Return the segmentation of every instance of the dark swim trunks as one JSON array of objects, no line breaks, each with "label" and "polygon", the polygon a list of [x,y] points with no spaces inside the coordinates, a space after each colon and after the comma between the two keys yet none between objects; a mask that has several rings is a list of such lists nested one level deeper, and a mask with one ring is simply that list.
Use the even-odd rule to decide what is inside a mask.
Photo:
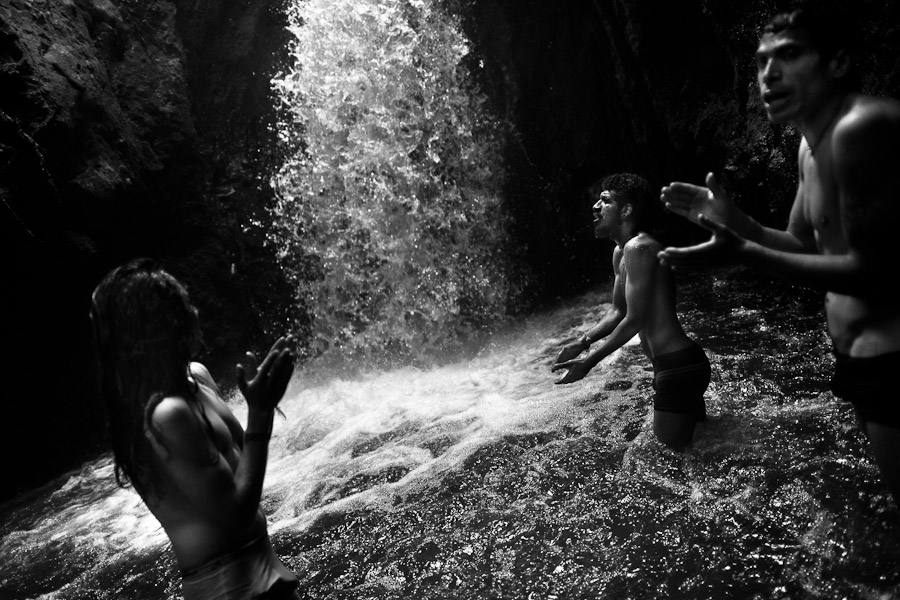
[{"label": "dark swim trunks", "polygon": [[673,352],[653,357],[654,378],[653,385],[655,391],[654,410],[686,414],[694,414],[698,420],[706,420],[706,410],[703,396],[710,382],[711,370],[710,363],[703,349],[697,343],[692,346]]},{"label": "dark swim trunks", "polygon": [[296,598],[295,591],[299,580],[287,568],[274,553],[268,535],[265,534],[238,550],[213,560],[200,567],[182,573],[182,589],[185,600],[247,600],[251,599],[268,600]]},{"label": "dark swim trunks", "polygon": [[852,403],[863,420],[900,428],[900,394],[897,390],[897,375],[900,371],[900,351],[872,357],[858,358],[835,353],[835,370],[831,382],[832,392],[845,401]]}]

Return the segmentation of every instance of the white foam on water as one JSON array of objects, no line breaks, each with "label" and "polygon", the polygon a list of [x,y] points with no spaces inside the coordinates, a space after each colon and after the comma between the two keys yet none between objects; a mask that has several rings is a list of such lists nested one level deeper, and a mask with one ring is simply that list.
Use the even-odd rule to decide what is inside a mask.
[{"label": "white foam on water", "polygon": [[[552,430],[581,417],[580,403],[589,398],[607,378],[600,368],[583,382],[562,386],[553,383],[561,374],[549,372],[552,356],[565,340],[577,336],[580,323],[562,337],[547,337],[546,332],[566,329],[559,322],[571,322],[586,307],[580,306],[535,319],[498,338],[492,346],[470,359],[428,369],[405,368],[347,379],[338,378],[306,387],[300,373],[281,403],[286,419],[276,418],[263,496],[272,532],[284,528],[301,528],[323,510],[348,504],[383,505],[391,497],[456,469],[478,448],[505,435]],[[0,555],[17,565],[28,565],[31,558],[61,543],[96,562],[98,568],[126,557],[163,548],[169,543],[164,531],[133,489],[116,487],[111,457],[105,455],[49,486],[53,493],[35,493],[36,501],[12,513],[6,525],[7,534],[0,544]],[[339,491],[356,477],[374,475],[394,467],[406,473],[397,481],[380,484],[362,484],[358,491]],[[232,397],[227,401],[240,420],[246,422],[246,405]]]},{"label": "white foam on water", "polygon": [[[296,382],[281,404],[286,419],[276,418],[264,493],[279,500],[270,503],[271,530],[302,526],[328,506],[332,497],[340,506],[349,503],[388,503],[388,499],[459,468],[475,450],[506,435],[555,430],[567,423],[577,422],[584,412],[580,405],[602,387],[608,375],[600,367],[584,381],[566,385],[553,385],[562,373],[550,373],[551,356],[546,349],[558,349],[563,341],[539,335],[548,325],[540,322],[520,329],[512,339],[471,359],[428,369],[406,368],[348,379],[337,379],[304,389],[302,380]],[[358,477],[374,476],[392,468],[406,473],[399,480],[368,486],[349,494],[339,491]],[[243,406],[234,409],[244,419]],[[606,360],[615,362],[617,353]]]}]

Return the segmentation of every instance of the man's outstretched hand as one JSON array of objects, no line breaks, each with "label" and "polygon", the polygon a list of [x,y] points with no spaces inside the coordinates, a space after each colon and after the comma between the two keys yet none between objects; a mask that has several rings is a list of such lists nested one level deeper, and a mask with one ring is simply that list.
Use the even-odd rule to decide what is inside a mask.
[{"label": "man's outstretched hand", "polygon": [[555,382],[555,384],[565,384],[574,382],[583,379],[591,369],[584,360],[571,360],[563,362],[558,362],[551,367],[551,373],[561,369],[568,369],[567,373],[560,379]]},{"label": "man's outstretched hand", "polygon": [[579,341],[576,341],[565,346],[561,349],[557,356],[554,364],[558,364],[564,362],[577,358],[584,350],[586,346]]},{"label": "man's outstretched hand", "polygon": [[712,232],[711,240],[697,245],[685,247],[668,247],[657,254],[661,263],[677,270],[707,268],[731,264],[737,261],[746,246],[747,242],[729,228],[702,215],[698,219],[698,224]]},{"label": "man's outstretched hand", "polygon": [[673,182],[662,188],[660,198],[667,210],[698,224],[701,215],[720,223],[733,226],[732,219],[736,218],[737,209],[727,192],[720,186],[713,173],[709,172],[705,179],[706,187],[683,182]]}]

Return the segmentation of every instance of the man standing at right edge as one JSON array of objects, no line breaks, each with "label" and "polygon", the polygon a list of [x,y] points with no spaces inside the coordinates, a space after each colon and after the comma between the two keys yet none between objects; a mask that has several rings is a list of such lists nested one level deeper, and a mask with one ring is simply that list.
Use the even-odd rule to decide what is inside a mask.
[{"label": "man standing at right edge", "polygon": [[836,360],[831,386],[836,395],[852,403],[883,477],[896,502],[900,506],[900,391],[893,375],[900,372],[900,302],[894,289],[900,269],[900,247],[896,239],[900,222],[900,102],[867,96],[858,93],[847,23],[819,8],[819,3],[809,3],[774,17],[764,28],[756,54],[760,93],[768,118],[773,123],[793,123],[803,135],[798,152],[799,183],[786,231],[764,227],[737,208],[710,173],[703,187],[675,181],[661,191],[667,209],[696,222],[713,232],[709,242],[686,248],[668,248],[659,253],[660,260],[677,268],[739,263],[790,278],[794,282],[826,290],[826,318]]}]

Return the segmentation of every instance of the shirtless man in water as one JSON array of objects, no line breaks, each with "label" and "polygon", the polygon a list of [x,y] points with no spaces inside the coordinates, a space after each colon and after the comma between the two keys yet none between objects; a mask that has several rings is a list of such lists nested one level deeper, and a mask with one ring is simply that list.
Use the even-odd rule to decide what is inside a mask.
[{"label": "shirtless man in water", "polygon": [[678,182],[662,188],[662,199],[669,210],[699,223],[713,232],[710,241],[690,248],[668,248],[659,254],[662,261],[678,268],[730,263],[739,263],[788,277],[793,281],[825,290],[826,318],[836,360],[831,386],[836,395],[852,403],[883,476],[895,500],[900,502],[900,395],[892,376],[900,367],[900,304],[895,293],[889,291],[899,267],[896,229],[900,215],[900,103],[890,99],[868,97],[857,92],[847,23],[810,5],[775,16],[764,28],[756,54],[760,95],[770,122],[794,124],[802,134],[798,154],[799,183],[786,231],[764,227],[736,207],[710,173],[704,187]]},{"label": "shirtless man in water", "polygon": [[[670,269],[659,264],[656,254],[663,249],[661,244],[645,231],[655,203],[655,195],[647,181],[635,174],[623,173],[607,177],[590,189],[591,197],[597,201],[593,206],[595,237],[613,240],[616,244],[612,258],[614,273],[612,304],[601,320],[577,341],[567,345],[560,351],[551,370],[569,369],[557,384],[567,384],[584,378],[593,367],[636,335],[640,335],[641,345],[654,367],[654,431],[659,441],[679,451],[690,442],[697,422],[706,418],[704,394],[710,379],[710,365],[704,351],[685,334],[677,317],[675,283]],[[576,358],[601,338],[605,338],[594,350],[581,359]]]},{"label": "shirtless man in water", "polygon": [[260,503],[274,412],[294,371],[289,338],[279,338],[260,365],[251,353],[238,369],[238,385],[249,407],[246,432],[221,398],[213,378],[202,364],[190,361],[200,342],[197,314],[181,284],[151,261],[142,258],[110,272],[94,291],[91,315],[99,357],[102,391],[107,407],[118,483],[131,483],[167,533],[181,570],[183,595],[186,600],[298,599],[296,578],[273,553]]}]

